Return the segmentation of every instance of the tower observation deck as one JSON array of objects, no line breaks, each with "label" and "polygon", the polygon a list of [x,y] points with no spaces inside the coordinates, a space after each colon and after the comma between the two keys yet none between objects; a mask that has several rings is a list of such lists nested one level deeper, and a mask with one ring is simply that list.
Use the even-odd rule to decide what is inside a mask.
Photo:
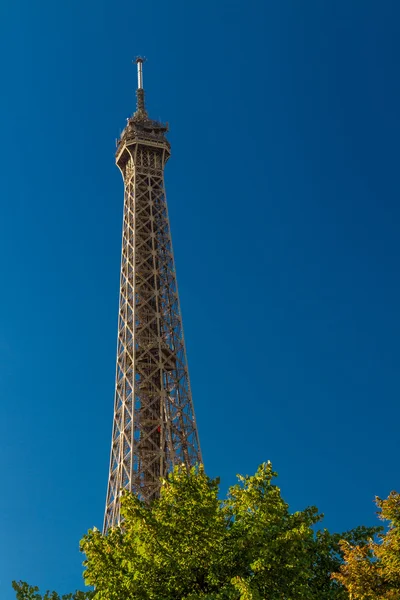
[{"label": "tower observation deck", "polygon": [[170,156],[170,145],[166,137],[168,126],[150,119],[146,113],[143,83],[143,59],[138,58],[137,110],[129,120],[117,143],[116,162],[124,180],[124,202],[115,397],[109,476],[104,524],[104,531],[120,523],[120,495],[123,490],[131,491],[147,502],[158,496],[162,479],[177,463],[189,467],[202,461],[191,393],[170,230],[164,182],[164,167]]}]

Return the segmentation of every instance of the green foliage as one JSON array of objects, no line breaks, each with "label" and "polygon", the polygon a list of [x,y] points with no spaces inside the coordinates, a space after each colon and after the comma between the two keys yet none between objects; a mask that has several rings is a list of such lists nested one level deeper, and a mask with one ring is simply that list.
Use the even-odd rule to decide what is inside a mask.
[{"label": "green foliage", "polygon": [[12,586],[16,593],[16,600],[90,600],[93,598],[94,592],[86,592],[78,591],[66,595],[60,596],[55,592],[48,591],[42,596],[39,592],[39,588],[35,586],[31,586],[25,582],[17,582],[13,581]]},{"label": "green foliage", "polygon": [[[381,528],[358,528],[343,534],[332,534],[325,530],[315,531],[322,517],[314,506],[292,514],[274,482],[275,474],[270,463],[261,464],[254,476],[238,477],[238,483],[229,489],[226,499],[219,500],[219,481],[208,478],[201,466],[188,471],[183,467],[175,469],[162,484],[160,497],[148,505],[129,493],[122,497],[123,528],[116,527],[104,535],[96,529],[90,530],[81,541],[81,549],[86,555],[84,576],[86,584],[95,588],[93,592],[79,592],[61,597],[54,592],[40,596],[38,589],[22,582],[13,584],[18,600],[272,600],[349,600],[346,582],[338,576],[332,579],[332,573],[338,573],[344,562],[343,557],[348,547],[357,547],[362,552],[369,552],[369,541]],[[393,551],[386,561],[393,573],[396,565],[396,544],[391,545]],[[385,505],[385,514],[393,515],[397,504],[393,501],[391,507]],[[371,596],[359,597],[363,600],[376,600]]]},{"label": "green foliage", "polygon": [[338,540],[345,538],[365,543],[374,530],[360,529],[341,535],[332,535],[325,531],[314,534],[314,526],[322,519],[316,508],[312,507],[292,514],[281,496],[280,490],[273,482],[275,475],[271,463],[260,465],[255,475],[250,477],[239,477],[238,483],[231,488],[225,501],[218,500],[218,481],[209,479],[201,467],[188,472],[183,468],[177,468],[163,484],[160,497],[149,506],[143,503],[135,496],[127,494],[122,497],[123,529],[115,528],[105,536],[96,530],[89,531],[80,544],[87,557],[85,576],[86,583],[96,587],[95,600],[201,600],[258,600],[262,599],[321,600],[341,600],[348,597],[342,585],[329,576],[339,568],[343,558]]}]

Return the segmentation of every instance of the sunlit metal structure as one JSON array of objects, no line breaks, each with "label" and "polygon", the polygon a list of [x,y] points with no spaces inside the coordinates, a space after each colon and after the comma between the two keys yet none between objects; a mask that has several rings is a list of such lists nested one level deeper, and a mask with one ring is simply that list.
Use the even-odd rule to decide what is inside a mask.
[{"label": "sunlit metal structure", "polygon": [[116,162],[124,180],[124,203],[115,398],[109,478],[103,531],[120,523],[120,511],[119,498],[123,490],[132,491],[147,502],[159,495],[161,479],[178,463],[189,467],[202,461],[191,393],[166,199],[164,180],[164,167],[170,156],[170,145],[166,137],[167,125],[150,119],[146,113],[143,83],[143,58],[136,59],[138,71],[137,110],[128,122],[117,143]]}]

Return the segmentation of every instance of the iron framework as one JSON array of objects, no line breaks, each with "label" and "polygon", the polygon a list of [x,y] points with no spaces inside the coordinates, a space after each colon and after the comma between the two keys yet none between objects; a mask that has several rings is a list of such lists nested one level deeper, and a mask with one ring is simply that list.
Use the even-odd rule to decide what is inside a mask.
[{"label": "iron framework", "polygon": [[115,398],[109,476],[103,532],[120,523],[120,509],[119,500],[122,490],[132,491],[148,502],[159,494],[161,479],[177,464],[184,464],[188,468],[202,460],[192,400],[180,308],[164,183],[164,167],[170,155],[170,145],[166,137],[167,125],[149,119],[145,109],[142,81],[142,59],[138,59],[137,111],[131,118],[117,143],[116,160],[124,181],[124,203]]}]

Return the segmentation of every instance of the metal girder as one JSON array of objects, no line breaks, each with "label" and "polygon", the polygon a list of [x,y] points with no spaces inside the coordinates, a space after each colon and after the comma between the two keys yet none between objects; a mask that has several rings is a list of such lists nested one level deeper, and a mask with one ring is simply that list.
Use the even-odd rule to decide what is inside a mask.
[{"label": "metal girder", "polygon": [[191,394],[169,222],[164,183],[164,168],[170,154],[170,147],[165,135],[168,127],[148,118],[144,108],[144,93],[141,88],[137,113],[130,119],[118,143],[116,161],[124,180],[124,203],[115,397],[109,477],[104,524],[104,532],[120,523],[120,495],[123,489],[133,492],[146,501],[150,501],[159,494],[162,479],[177,464],[185,464],[188,468],[202,460]]}]

